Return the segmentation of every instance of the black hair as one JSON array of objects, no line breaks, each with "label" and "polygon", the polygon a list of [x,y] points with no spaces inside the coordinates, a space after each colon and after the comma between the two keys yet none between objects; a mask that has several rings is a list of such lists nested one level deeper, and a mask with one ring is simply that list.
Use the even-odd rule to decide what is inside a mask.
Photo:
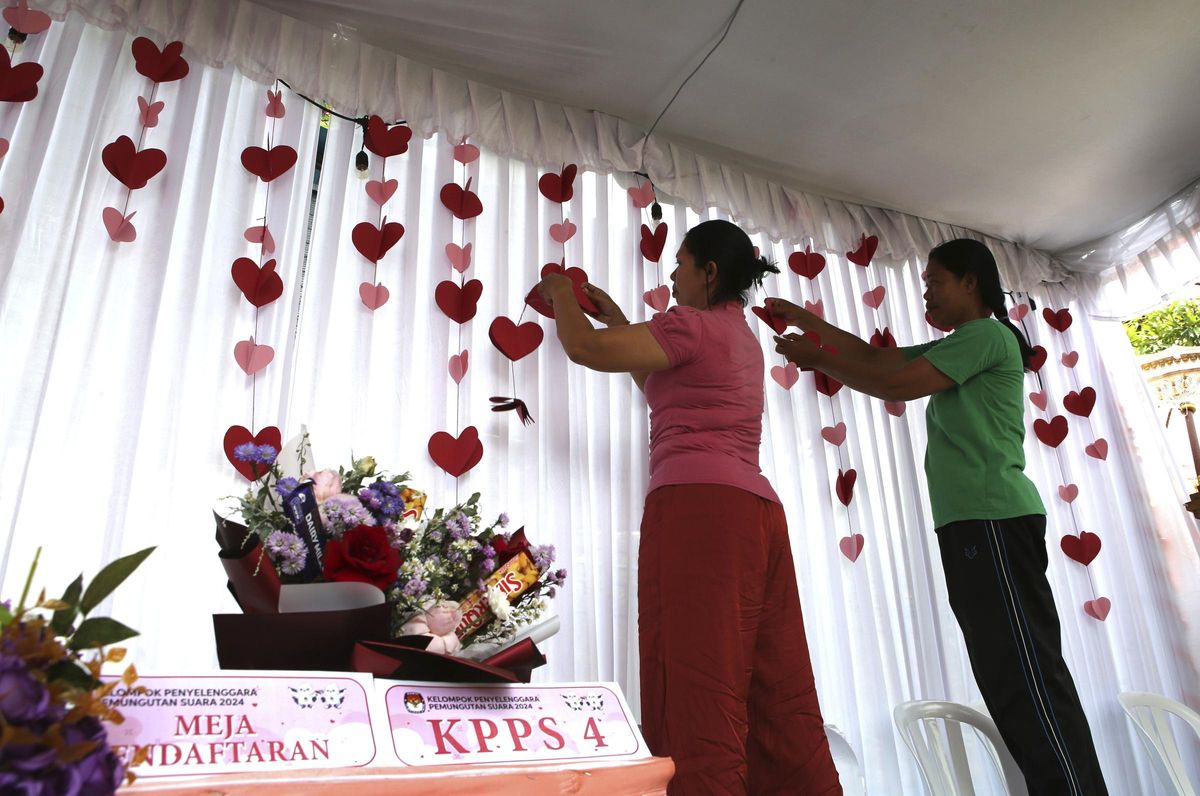
[{"label": "black hair", "polygon": [[703,269],[710,262],[715,262],[717,269],[715,289],[709,299],[711,305],[727,301],[736,301],[745,306],[748,300],[748,292],[752,287],[760,286],[767,273],[779,273],[779,268],[764,257],[756,256],[753,245],[748,235],[735,224],[722,220],[710,220],[699,224],[688,230],[683,239],[683,244],[694,259],[696,267]]},{"label": "black hair", "polygon": [[1030,359],[1035,353],[1022,331],[1009,320],[1003,291],[995,259],[986,245],[976,240],[962,238],[941,243],[929,252],[928,258],[961,279],[968,274],[975,276],[983,303],[988,310],[1016,336],[1022,359],[1027,369]]}]

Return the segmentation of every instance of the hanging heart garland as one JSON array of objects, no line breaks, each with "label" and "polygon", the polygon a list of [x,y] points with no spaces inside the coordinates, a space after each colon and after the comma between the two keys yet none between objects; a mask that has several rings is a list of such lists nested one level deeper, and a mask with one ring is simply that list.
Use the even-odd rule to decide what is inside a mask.
[{"label": "hanging heart garland", "polygon": [[[351,241],[355,248],[371,265],[370,279],[359,284],[359,298],[364,308],[373,313],[386,304],[391,293],[379,277],[379,264],[404,236],[406,228],[399,222],[389,220],[384,208],[398,190],[398,181],[386,177],[388,158],[407,153],[413,130],[404,124],[388,125],[379,115],[370,115],[362,126],[362,147],[376,155],[380,163],[379,178],[367,180],[364,190],[368,198],[376,207],[375,220],[358,222],[351,230]],[[359,153],[364,160],[361,168],[365,171],[369,166],[365,153]]]}]

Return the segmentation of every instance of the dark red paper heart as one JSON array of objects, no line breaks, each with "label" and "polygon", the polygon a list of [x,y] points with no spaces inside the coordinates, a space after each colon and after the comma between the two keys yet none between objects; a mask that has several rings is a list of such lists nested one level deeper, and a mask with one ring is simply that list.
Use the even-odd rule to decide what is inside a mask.
[{"label": "dark red paper heart", "polygon": [[533,352],[541,344],[543,337],[543,331],[537,323],[527,322],[518,326],[505,316],[500,316],[493,320],[489,328],[489,337],[495,347],[512,361],[516,361]]},{"label": "dark red paper heart", "polygon": [[1093,533],[1084,531],[1077,536],[1068,534],[1062,538],[1060,544],[1063,551],[1069,558],[1085,566],[1089,565],[1098,555],[1102,546],[1100,537]]},{"label": "dark red paper heart", "polygon": [[44,73],[44,68],[39,64],[34,62],[22,63],[12,67],[8,51],[4,47],[0,47],[0,102],[8,102],[19,103],[33,100],[38,94],[38,83]]},{"label": "dark red paper heart", "polygon": [[879,240],[877,236],[867,236],[863,233],[860,245],[856,250],[846,254],[847,259],[860,266],[865,267],[869,265],[877,249]]},{"label": "dark red paper heart", "polygon": [[752,306],[752,312],[778,335],[782,335],[787,328],[787,323],[785,319],[772,315],[766,308],[757,306]]},{"label": "dark red paper heart", "polygon": [[469,180],[468,187],[464,188],[454,183],[450,183],[441,188],[440,199],[444,206],[457,218],[461,220],[467,220],[479,216],[483,210],[482,202],[476,193],[469,190]]},{"label": "dark red paper heart", "polygon": [[882,330],[876,328],[870,340],[870,345],[875,347],[884,348],[894,348],[898,346],[897,342],[890,331],[890,328],[885,326]]},{"label": "dark red paper heart", "polygon": [[659,262],[665,246],[668,229],[667,223],[659,223],[652,232],[646,224],[641,224],[641,233],[640,250],[644,258],[652,262]]},{"label": "dark red paper heart", "polygon": [[157,83],[173,82],[181,79],[189,73],[189,64],[182,56],[183,42],[177,41],[169,43],[161,51],[152,40],[145,37],[138,37],[133,41],[131,48],[137,72]]},{"label": "dark red paper heart", "polygon": [[1027,366],[1030,372],[1038,372],[1044,365],[1047,360],[1048,354],[1046,349],[1040,345],[1034,345],[1032,348],[1033,352],[1030,356]]},{"label": "dark red paper heart", "polygon": [[234,261],[231,271],[233,280],[249,302],[256,307],[263,307],[277,300],[283,292],[283,283],[281,277],[275,271],[276,259],[268,260],[261,268],[251,259],[242,257]]},{"label": "dark red paper heart", "polygon": [[1097,396],[1096,392],[1090,385],[1077,392],[1072,390],[1063,400],[1063,406],[1069,412],[1080,417],[1088,417],[1093,410]]},{"label": "dark red paper heart", "polygon": [[577,165],[568,163],[559,174],[549,173],[542,175],[538,182],[539,190],[543,196],[553,202],[562,203],[569,201],[573,196],[573,185],[577,172]]},{"label": "dark red paper heart", "polygon": [[296,164],[298,155],[295,149],[286,145],[277,145],[268,150],[255,146],[245,148],[241,155],[241,161],[245,169],[262,181],[268,183],[288,172]]},{"label": "dark red paper heart", "polygon": [[824,373],[819,371],[814,371],[815,385],[818,392],[829,397],[833,397],[845,386],[840,382]]},{"label": "dark red paper heart", "polygon": [[476,316],[478,301],[482,293],[483,287],[482,282],[476,279],[468,280],[462,287],[453,281],[445,280],[439,283],[435,289],[435,300],[438,306],[447,317],[460,324],[465,324]]},{"label": "dark red paper heart", "polygon": [[356,248],[362,256],[373,263],[378,263],[395,244],[403,237],[405,230],[399,222],[388,222],[385,216],[382,227],[378,227],[370,222],[361,222],[352,229],[352,241]]},{"label": "dark red paper heart", "polygon": [[[224,435],[223,446],[227,458],[237,471],[250,482],[256,480],[254,469],[254,463],[241,461],[236,458],[234,452],[237,447],[246,443],[252,443],[256,445],[270,445],[275,448],[277,452],[281,450],[281,433],[279,429],[273,426],[264,428],[254,435],[245,427],[238,425],[234,425],[229,428]],[[261,469],[264,465],[257,465]]]},{"label": "dark red paper heart", "polygon": [[110,173],[119,181],[130,189],[139,189],[143,187],[166,166],[167,158],[164,151],[156,149],[148,149],[138,152],[134,143],[128,136],[122,136],[105,146],[102,151],[102,162]]},{"label": "dark red paper heart", "polygon": [[1039,440],[1044,444],[1050,447],[1058,447],[1067,436],[1069,428],[1067,419],[1063,416],[1057,415],[1048,422],[1039,418],[1034,421],[1034,431]]},{"label": "dark red paper heart", "polygon": [[[582,288],[588,281],[588,276],[584,270],[577,267],[565,268],[561,263],[547,263],[541,270],[540,274],[543,278],[551,273],[561,273],[570,278],[573,284],[573,294],[580,307],[585,313],[594,317],[598,313],[598,309]],[[553,309],[541,296],[535,286],[525,298],[525,303],[540,314],[551,319],[556,318]]]},{"label": "dark red paper heart", "polygon": [[788,259],[788,264],[792,271],[798,275],[803,276],[811,280],[816,278],[826,267],[826,259],[822,254],[811,251],[810,247],[806,247],[806,250],[802,252],[798,251],[791,254]]},{"label": "dark red paper heart", "polygon": [[377,115],[372,115],[368,121],[364,138],[364,145],[368,150],[377,155],[384,158],[405,153],[408,149],[412,133],[411,128],[402,124],[389,128],[383,120]]},{"label": "dark red paper heart", "polygon": [[845,506],[849,506],[853,498],[853,492],[857,477],[857,471],[852,468],[845,471],[839,470],[835,485],[836,493],[841,503]]},{"label": "dark red paper heart", "polygon": [[1046,322],[1052,328],[1059,332],[1064,332],[1071,326],[1073,319],[1069,310],[1065,308],[1055,311],[1047,307],[1043,309],[1043,317]]},{"label": "dark red paper heart", "polygon": [[478,434],[478,430],[473,426],[467,426],[456,438],[446,432],[436,432],[430,438],[427,449],[431,458],[439,467],[452,476],[457,478],[470,470],[480,461],[483,454],[483,447]]}]

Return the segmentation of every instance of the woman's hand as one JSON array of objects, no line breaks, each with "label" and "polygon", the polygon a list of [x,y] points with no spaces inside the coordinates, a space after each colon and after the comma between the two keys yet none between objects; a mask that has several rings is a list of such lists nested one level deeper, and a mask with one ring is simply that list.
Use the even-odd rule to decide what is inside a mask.
[{"label": "woman's hand", "polygon": [[583,291],[597,307],[596,319],[608,327],[629,325],[629,321],[621,309],[605,291],[587,282],[583,287]]},{"label": "woman's hand", "polygon": [[561,273],[552,272],[543,277],[536,288],[540,296],[552,307],[556,306],[557,300],[565,296],[569,300],[574,300],[573,289],[573,284],[570,278]]},{"label": "woman's hand", "polygon": [[795,304],[784,299],[773,297],[765,299],[764,306],[772,316],[785,320],[790,325],[797,326],[801,325],[801,321],[808,312]]},{"label": "woman's hand", "polygon": [[816,368],[823,354],[822,349],[811,340],[801,335],[793,333],[782,336],[777,336],[773,338],[776,343],[776,352],[781,354],[789,361],[802,368]]}]

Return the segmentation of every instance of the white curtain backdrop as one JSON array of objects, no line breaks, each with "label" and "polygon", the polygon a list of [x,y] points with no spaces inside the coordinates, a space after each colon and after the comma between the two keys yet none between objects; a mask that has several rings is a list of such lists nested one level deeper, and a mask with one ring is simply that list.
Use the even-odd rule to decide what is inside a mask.
[{"label": "white curtain backdrop", "polygon": [[[333,465],[370,452],[390,471],[409,471],[438,507],[480,491],[485,515],[507,511],[537,542],[554,544],[571,577],[557,602],[564,630],[546,645],[545,680],[616,680],[636,706],[636,568],[640,509],[647,481],[645,403],[628,377],[592,373],[569,364],[553,337],[513,367],[488,343],[487,326],[499,314],[516,320],[542,265],[565,256],[547,229],[565,215],[580,229],[565,247],[566,265],[583,267],[638,322],[649,315],[641,293],[663,283],[684,229],[739,208],[663,200],[668,239],[661,269],[642,260],[637,241],[645,215],[629,202],[630,176],[596,168],[580,173],[574,199],[560,210],[536,191],[542,166],[488,149],[468,168],[452,160],[453,138],[416,136],[407,154],[387,159],[387,175],[400,183],[385,212],[407,230],[377,269],[392,298],[373,314],[361,305],[357,286],[374,272],[349,241],[354,224],[378,217],[352,164],[361,144],[356,126],[334,118],[324,148],[311,242],[304,260],[304,234],[316,159],[320,113],[285,91],[288,110],[273,138],[299,150],[297,168],[271,186],[269,225],[277,238],[285,295],[260,313],[259,341],[275,346],[277,359],[252,382],[233,363],[232,346],[252,331],[255,316],[228,277],[233,258],[258,254],[241,234],[262,215],[263,189],[238,163],[242,148],[265,138],[265,88],[233,70],[193,61],[192,75],[159,91],[167,106],[147,142],[168,152],[167,170],[134,196],[138,241],[111,244],[99,218],[118,190],[97,156],[104,144],[136,127],[136,98],[148,85],[132,68],[128,33],[103,31],[74,16],[31,41],[20,58],[37,58],[48,70],[36,102],[0,108],[0,133],[13,147],[0,164],[0,314],[2,384],[0,502],[5,597],[19,589],[35,546],[45,547],[39,582],[56,592],[80,570],[153,543],[160,548],[110,605],[115,616],[142,631],[131,652],[143,672],[215,667],[209,614],[235,610],[215,555],[210,507],[242,486],[221,452],[221,434],[234,423],[255,427],[277,424],[287,438],[307,424],[319,463]],[[762,464],[786,505],[822,709],[856,749],[873,793],[921,793],[916,767],[892,726],[891,708],[911,698],[980,702],[946,597],[921,468],[925,438],[920,401],[895,418],[877,401],[845,390],[826,400],[803,373],[789,391],[768,379]],[[1090,420],[1071,416],[1068,439],[1054,452],[1028,436],[1029,470],[1050,509],[1050,576],[1063,622],[1063,640],[1113,793],[1160,793],[1152,770],[1115,699],[1120,691],[1149,690],[1197,704],[1200,561],[1170,479],[1161,474],[1162,445],[1126,343],[1107,325],[1090,323],[1075,296],[1055,287],[1025,319],[1033,339],[1050,351],[1042,376],[1055,415],[1067,391],[1092,384],[1100,396]],[[937,335],[921,318],[921,253],[955,231],[913,218],[897,226],[814,206],[808,235],[754,241],[785,269],[764,291],[796,300],[822,300],[829,320],[866,336],[885,323],[903,345]],[[477,316],[460,329],[434,306],[436,283],[456,278],[443,251],[448,242],[474,244],[470,277],[485,285]],[[485,457],[457,486],[424,452],[430,434],[477,425]],[[441,185],[471,178],[484,214],[463,226],[437,201]],[[1060,536],[1083,530],[1100,534],[1104,550],[1087,571],[1057,550]],[[787,255],[809,243],[828,253],[828,268],[812,283],[787,270]],[[882,236],[876,262],[865,270],[838,257],[864,231]],[[515,393],[538,421],[530,427],[488,409],[488,397]],[[832,494],[838,466],[857,468],[860,478],[848,510]],[[1075,324],[1062,336],[1039,318],[1044,306],[1072,308]],[[821,426],[842,420],[850,430],[841,454],[818,437]],[[856,564],[841,556],[837,540],[851,532],[863,533],[866,545]],[[460,388],[447,376],[447,358],[465,348],[471,364]],[[1100,595],[1112,599],[1112,612],[1103,624],[1083,614],[1082,603]],[[1101,435],[1111,444],[1106,462],[1087,457],[1083,448]],[[879,312],[864,305],[861,295],[880,284],[887,292]],[[1063,482],[1080,485],[1074,511],[1055,496]],[[778,364],[766,326],[752,318],[770,365]],[[350,115],[390,109],[352,104],[337,107]],[[1082,355],[1073,371],[1059,361],[1071,349]],[[1019,260],[1012,246],[1005,272],[1014,279]],[[381,159],[371,157],[371,178],[380,179]]]}]

